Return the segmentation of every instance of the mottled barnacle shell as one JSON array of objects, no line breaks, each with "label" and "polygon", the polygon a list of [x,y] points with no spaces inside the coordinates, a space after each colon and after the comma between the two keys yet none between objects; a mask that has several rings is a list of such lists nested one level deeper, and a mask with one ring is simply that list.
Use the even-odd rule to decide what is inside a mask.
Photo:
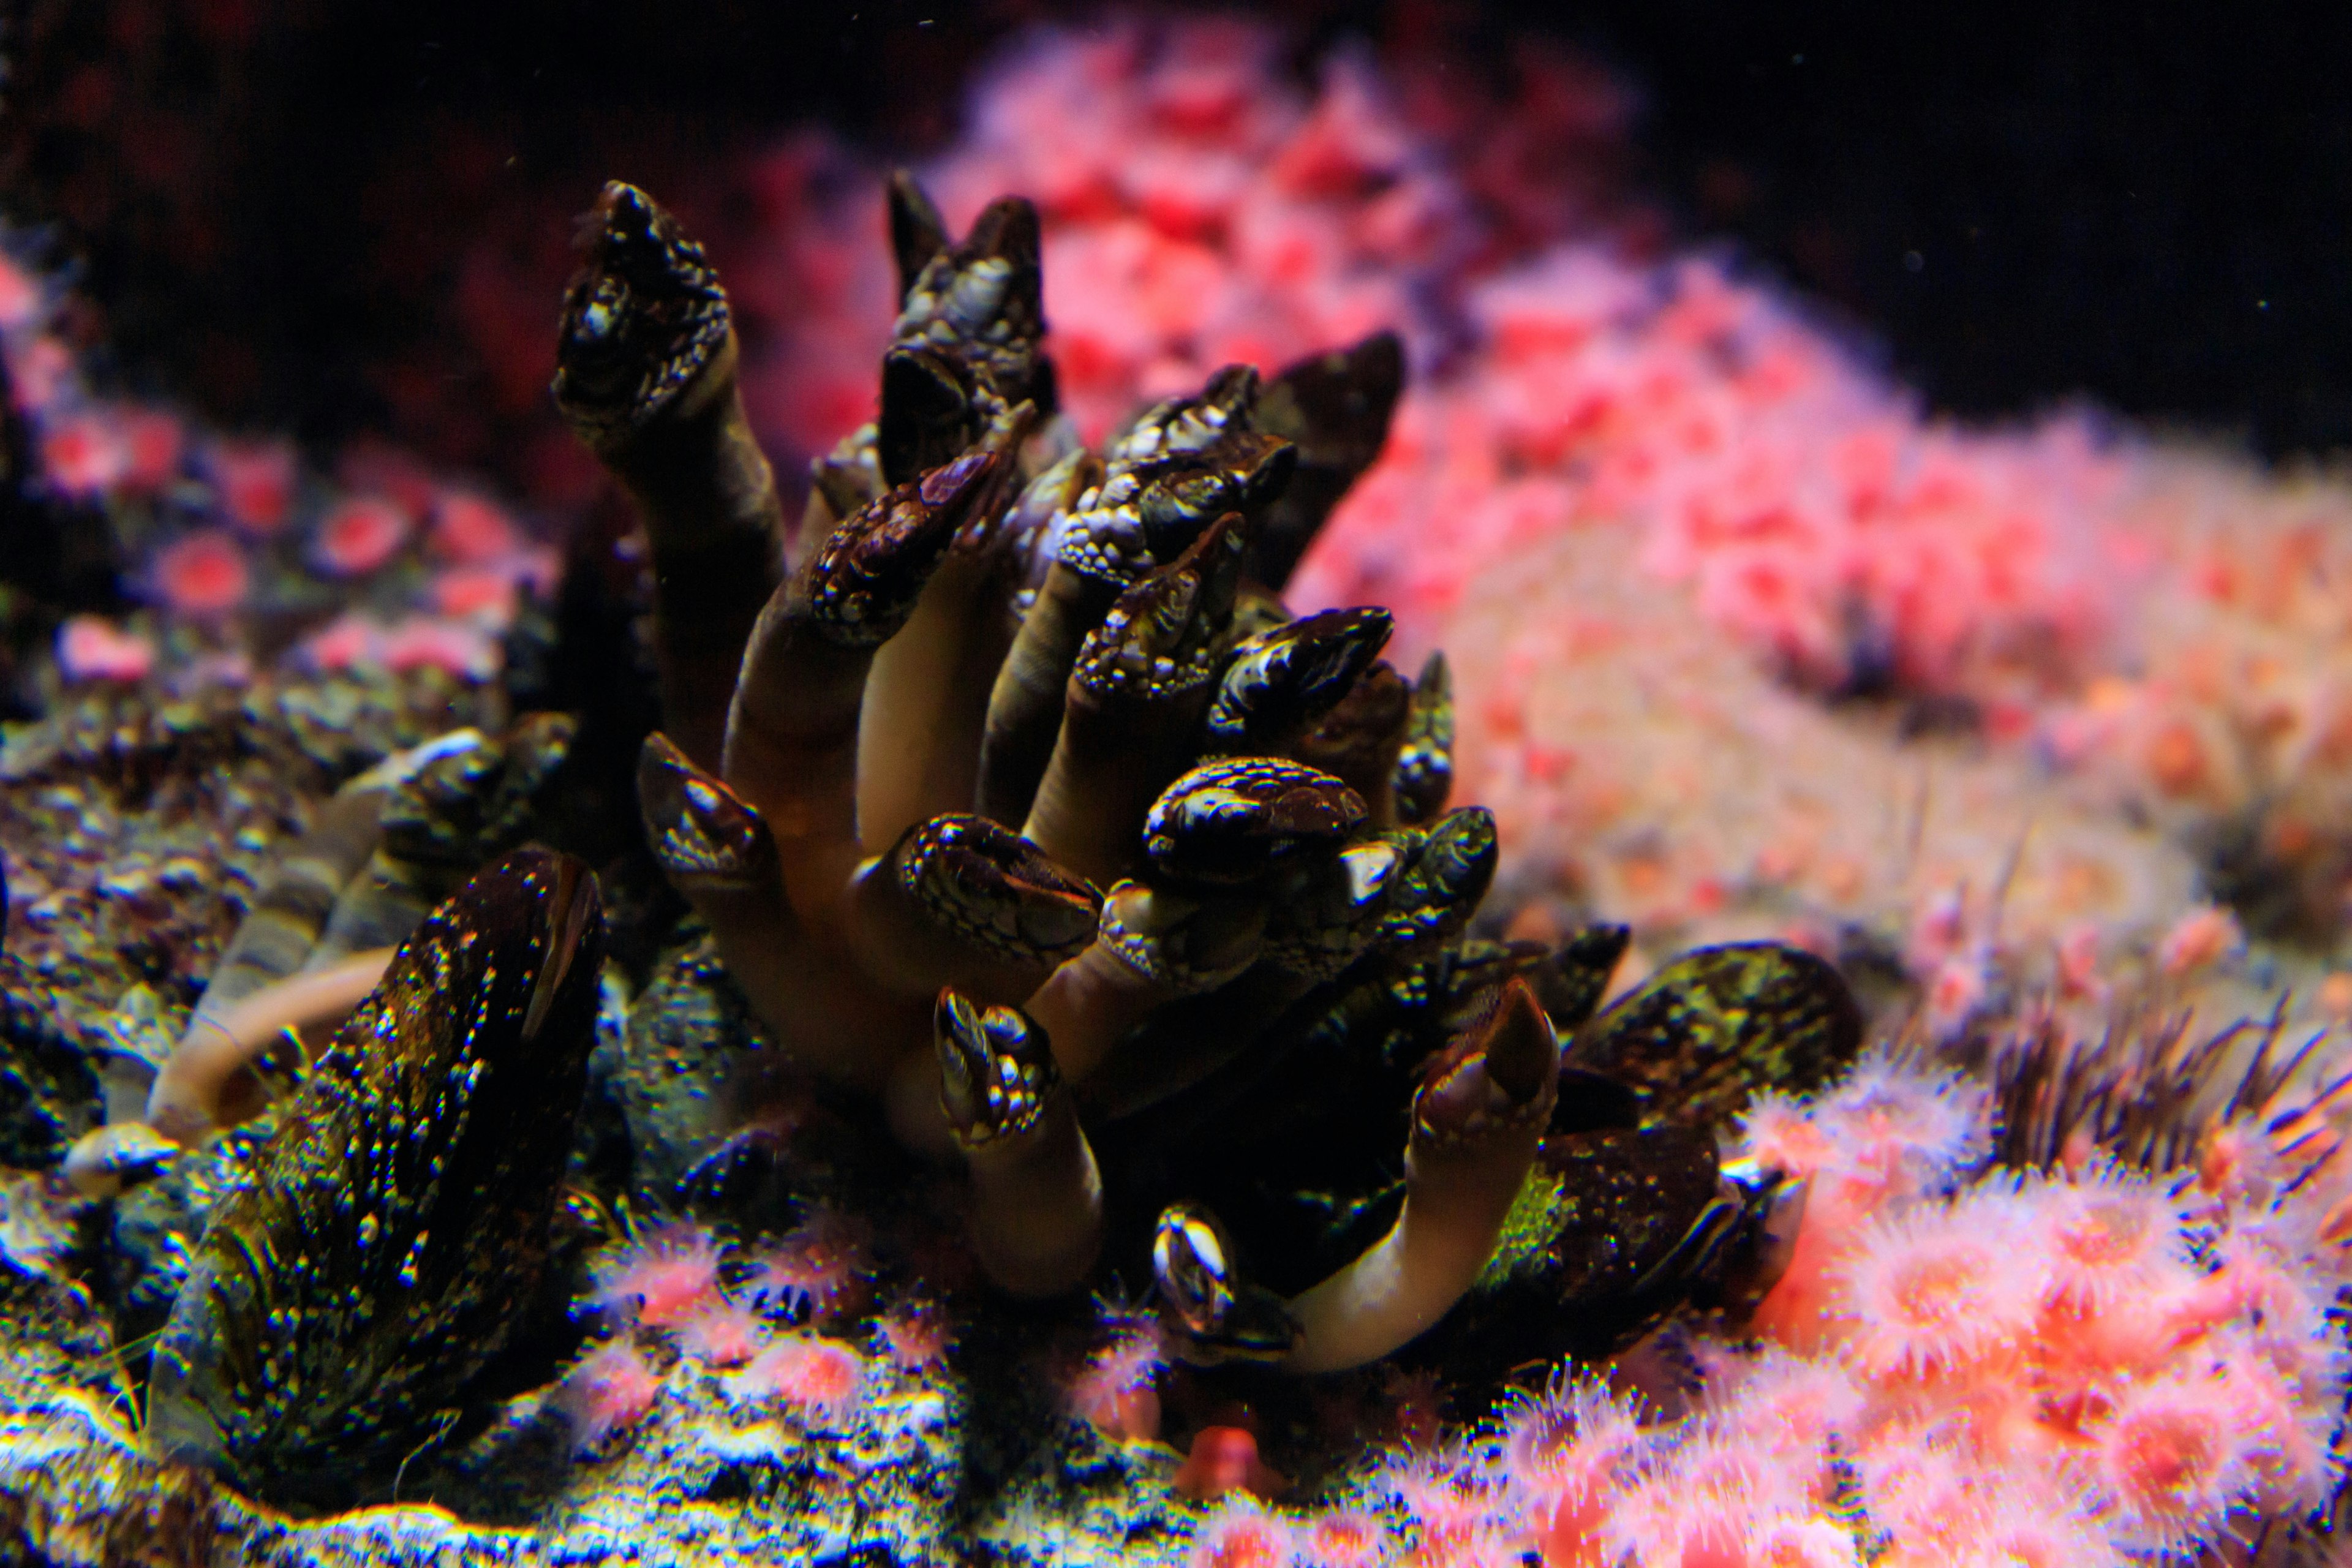
[{"label": "mottled barnacle shell", "polygon": [[1271,906],[1265,931],[1264,955],[1295,974],[1318,983],[1336,977],[1376,940],[1391,906],[1391,889],[1403,863],[1403,853],[1394,844],[1376,841],[1356,844],[1310,864]]},{"label": "mottled barnacle shell", "polygon": [[383,983],[333,1039],[233,1190],[215,1207],[155,1353],[148,1434],[167,1458],[208,1468],[270,1501],[310,1506],[345,1503],[431,1440],[463,1404],[467,1384],[507,1341],[540,1281],[592,1047],[604,935],[593,878],[576,860],[529,849],[484,872],[436,910],[399,952]]},{"label": "mottled barnacle shell", "polygon": [[979,816],[953,815],[937,817],[908,830],[908,840],[894,857],[903,888],[942,924],[981,948],[1015,960],[1060,962],[1077,955],[1096,935],[1103,897],[1093,885],[1057,868],[1019,834]]},{"label": "mottled barnacle shell", "polygon": [[[1007,410],[1026,402],[1049,417],[1057,406],[1051,363],[1041,350],[1044,331],[1037,215],[1030,202],[1009,196],[989,205],[963,243],[933,253],[908,283],[883,369],[877,449],[885,479],[897,484],[957,456]],[[911,248],[934,237],[937,211],[919,212],[893,188],[893,233]],[[901,250],[902,268],[912,258]]]},{"label": "mottled barnacle shell", "polygon": [[1223,517],[1175,560],[1151,573],[1123,593],[1082,646],[1073,671],[1073,687],[1098,702],[1168,702],[1194,692],[1204,694],[1214,675],[1218,646],[1231,612],[1244,541],[1238,515]]},{"label": "mottled barnacle shell", "polygon": [[1249,757],[1202,763],[1178,778],[1155,802],[1145,820],[1145,852],[1155,872],[1174,881],[1217,885],[1244,885],[1314,849],[1342,845],[1360,832],[1369,813],[1361,797],[1335,777],[1301,764],[1273,758]]},{"label": "mottled barnacle shell", "polygon": [[700,245],[684,236],[672,216],[638,188],[618,181],[608,183],[583,235],[582,264],[566,295],[553,395],[568,420],[593,442],[607,441],[646,423],[675,400],[722,351],[731,333],[728,301]]},{"label": "mottled barnacle shell", "polygon": [[1631,928],[1616,924],[1597,924],[1581,929],[1560,942],[1529,975],[1541,1003],[1559,1028],[1567,1032],[1580,1028],[1598,1011],[1612,979],[1631,943]]},{"label": "mottled barnacle shell", "polygon": [[926,581],[986,492],[998,459],[984,450],[960,457],[914,481],[901,484],[838,525],[813,555],[798,585],[810,618],[831,642],[845,647],[874,647],[895,635],[913,612]]},{"label": "mottled barnacle shell", "polygon": [[1567,1058],[1574,1066],[1624,1082],[1641,1093],[1644,1120],[1691,1128],[1724,1126],[1759,1091],[1806,1092],[1817,1088],[1858,1053],[1864,1026],[1859,1007],[1835,968],[1803,950],[1767,942],[1697,949],[1673,962],[1580,1030]]},{"label": "mottled barnacle shell", "polygon": [[1486,894],[1498,864],[1499,843],[1494,816],[1483,807],[1466,807],[1449,814],[1424,833],[1408,829],[1396,837],[1412,846],[1404,868],[1391,888],[1388,909],[1381,921],[1380,941],[1401,957],[1417,957],[1458,937]]},{"label": "mottled barnacle shell", "polygon": [[1389,639],[1393,622],[1388,612],[1373,606],[1326,611],[1248,637],[1234,648],[1204,721],[1209,752],[1262,752],[1277,750],[1298,731],[1316,722],[1347,694]]}]

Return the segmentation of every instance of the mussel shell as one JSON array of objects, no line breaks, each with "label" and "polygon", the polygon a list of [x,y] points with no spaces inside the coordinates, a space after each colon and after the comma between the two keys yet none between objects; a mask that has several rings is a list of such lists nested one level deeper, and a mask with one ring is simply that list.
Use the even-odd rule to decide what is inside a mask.
[{"label": "mussel shell", "polygon": [[1725,1126],[1759,1091],[1809,1092],[1857,1055],[1863,1036],[1862,1012],[1842,977],[1827,962],[1794,947],[1761,942],[1697,949],[1669,963],[1580,1030],[1566,1058],[1575,1066],[1629,1085],[1642,1096],[1644,1119],[1687,1127]]},{"label": "mussel shell", "polygon": [[250,1163],[245,1183],[215,1206],[156,1352],[147,1428],[160,1453],[203,1467],[280,1506],[344,1506],[436,1436],[463,1402],[467,1384],[509,1340],[541,1283],[592,1045],[604,932],[593,875],[571,858],[530,848],[482,873],[433,911],[398,952],[383,983],[339,1032]]}]

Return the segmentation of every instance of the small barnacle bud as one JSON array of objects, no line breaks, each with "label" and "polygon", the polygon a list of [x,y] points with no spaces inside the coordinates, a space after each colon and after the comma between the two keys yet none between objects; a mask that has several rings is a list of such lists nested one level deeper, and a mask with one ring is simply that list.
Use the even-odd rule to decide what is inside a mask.
[{"label": "small barnacle bud", "polygon": [[1394,952],[1410,955],[1454,940],[1486,895],[1498,864],[1499,844],[1494,816],[1483,807],[1466,807],[1448,814],[1422,835],[1405,868],[1394,883],[1380,929],[1380,940]]},{"label": "small barnacle bud", "polygon": [[935,1009],[935,1037],[940,1063],[942,1107],[959,1142],[969,1148],[1028,1131],[1043,1115],[1047,1096],[1061,1081],[1045,1031],[1017,1007],[984,1006],[950,988],[941,990]]},{"label": "small barnacle bud", "polygon": [[1163,1211],[1155,1227],[1152,1255],[1154,1283],[1175,1352],[1185,1361],[1203,1365],[1230,1361],[1276,1362],[1290,1353],[1300,1331],[1278,1298],[1242,1278],[1230,1244],[1214,1215],[1196,1204],[1178,1203]]},{"label": "small barnacle bud", "polygon": [[699,769],[661,731],[649,732],[641,751],[637,774],[639,802],[649,844],[672,883],[687,892],[704,887],[734,888],[766,885],[777,875],[774,846],[757,811],[719,780]]},{"label": "small barnacle bud", "polygon": [[1432,653],[1412,688],[1403,742],[1394,766],[1393,786],[1399,820],[1409,825],[1427,823],[1442,810],[1451,791],[1455,725],[1449,671],[1442,651]]}]

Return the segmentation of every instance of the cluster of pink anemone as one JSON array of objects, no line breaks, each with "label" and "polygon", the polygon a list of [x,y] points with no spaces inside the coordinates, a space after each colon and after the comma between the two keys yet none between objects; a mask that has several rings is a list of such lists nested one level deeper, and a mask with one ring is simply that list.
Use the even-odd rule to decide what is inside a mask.
[{"label": "cluster of pink anemone", "polygon": [[873,1314],[864,1347],[837,1332],[866,1305],[872,1266],[863,1228],[841,1215],[822,1212],[782,1239],[746,1253],[725,1247],[711,1232],[689,1221],[670,1221],[611,1249],[597,1264],[582,1306],[608,1332],[584,1351],[553,1390],[552,1405],[567,1417],[582,1453],[601,1453],[655,1417],[667,1388],[679,1378],[711,1377],[730,1408],[739,1413],[780,1414],[809,1426],[837,1427],[854,1419],[887,1368],[910,1374],[944,1365],[951,1337],[947,1317],[934,1305],[913,1296]]},{"label": "cluster of pink anemone", "polygon": [[[138,682],[157,668],[159,631],[177,625],[200,630],[206,670],[245,672],[249,662],[219,655],[244,616],[289,612],[315,623],[300,647],[314,668],[440,668],[477,679],[497,672],[499,636],[511,624],[524,591],[551,589],[556,554],[482,485],[440,476],[409,454],[365,442],[343,453],[334,479],[307,471],[290,441],[215,433],[175,410],[104,396],[91,386],[58,323],[59,293],[20,247],[0,243],[0,345],[16,410],[30,432],[37,484],[62,503],[102,507],[131,555],[135,591],[152,609],[128,621],[78,615],[59,629],[58,663],[67,679]],[[334,582],[344,613],[322,619],[310,582]]]},{"label": "cluster of pink anemone", "polygon": [[1816,1100],[1765,1100],[1748,1116],[1740,1152],[1811,1185],[1794,1262],[1736,1344],[1683,1335],[1669,1361],[1698,1386],[1667,1389],[1668,1416],[1628,1372],[1566,1368],[1466,1435],[1395,1451],[1344,1505],[1303,1515],[1236,1495],[1207,1517],[1190,1557],[1194,1568],[1299,1563],[1335,1568],[1408,1561],[1427,1568],[1540,1560],[1547,1568],[2085,1568],[2172,1559],[2286,1525],[2326,1503],[2345,1476],[2338,1440],[2351,1363],[2334,1301],[2352,1275],[2352,1168],[2326,1114],[2217,1128],[2193,1167],[2164,1179],[2118,1166],[2091,1148],[2032,1176],[1988,1165],[1994,1129],[1987,1094],[1970,1079],[1875,1053]]}]

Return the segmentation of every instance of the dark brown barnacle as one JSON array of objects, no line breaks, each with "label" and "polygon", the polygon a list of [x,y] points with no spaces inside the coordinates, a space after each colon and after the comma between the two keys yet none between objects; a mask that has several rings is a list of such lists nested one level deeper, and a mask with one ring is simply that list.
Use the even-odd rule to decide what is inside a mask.
[{"label": "dark brown barnacle", "polygon": [[1529,977],[1546,1010],[1559,1029],[1570,1032],[1581,1027],[1598,1010],[1614,974],[1631,943],[1631,928],[1615,924],[1595,924],[1571,934],[1552,950],[1546,962],[1532,971]]},{"label": "dark brown barnacle", "polygon": [[1244,885],[1292,860],[1345,843],[1363,829],[1367,815],[1363,799],[1337,778],[1303,765],[1272,758],[1250,757],[1202,763],[1180,776],[1154,803],[1145,820],[1145,854],[1155,873],[1177,883]]},{"label": "dark brown barnacle", "polygon": [[578,722],[568,714],[527,714],[503,737],[436,757],[392,790],[383,808],[383,849],[391,857],[420,865],[469,871],[521,843],[532,831],[536,805],[564,761]]},{"label": "dark brown barnacle", "polygon": [[830,642],[845,647],[874,647],[889,639],[911,616],[931,573],[988,492],[996,460],[992,453],[977,452],[960,457],[913,482],[902,483],[838,526],[814,554],[801,580],[809,618]]},{"label": "dark brown barnacle", "polygon": [[1374,606],[1326,611],[1246,638],[1233,650],[1204,721],[1207,752],[1266,753],[1280,751],[1322,718],[1351,689],[1389,638],[1394,622],[1388,612]]},{"label": "dark brown barnacle", "polygon": [[1341,498],[1381,451],[1402,385],[1404,370],[1402,344],[1394,332],[1382,331],[1348,348],[1312,356],[1285,368],[1263,386],[1256,402],[1257,428],[1297,444],[1297,469],[1265,515],[1262,531],[1254,542],[1251,575],[1279,590]]},{"label": "dark brown barnacle", "polygon": [[1047,1097],[1061,1080],[1045,1032],[1016,1007],[982,1005],[952,991],[942,991],[936,1007],[935,1034],[941,1067],[942,1103],[959,1142],[969,1149],[1029,1131],[1045,1113]]},{"label": "dark brown barnacle", "polygon": [[1410,715],[1411,692],[1400,674],[1385,661],[1375,661],[1323,720],[1286,751],[1287,756],[1340,777],[1360,793],[1368,804],[1374,826],[1386,828],[1400,821],[1393,789],[1397,761],[1405,740]]},{"label": "dark brown barnacle", "polygon": [[1671,963],[1578,1031],[1567,1058],[1572,1065],[1627,1083],[1642,1095],[1645,1121],[1696,1129],[1724,1126],[1759,1091],[1802,1093],[1817,1089],[1857,1054],[1862,1041],[1863,1015],[1836,969],[1802,949],[1762,942],[1697,949]]},{"label": "dark brown barnacle", "polygon": [[1469,1297],[1446,1325],[1443,1352],[1456,1363],[1507,1365],[1568,1353],[1593,1360],[1622,1348],[1721,1279],[1747,1212],[1742,1194],[1725,1187],[1712,1138],[1703,1131],[1654,1126],[1551,1135],[1543,1140],[1528,1185],[1518,1197],[1495,1256]]},{"label": "dark brown barnacle", "polygon": [[1393,884],[1379,933],[1382,946],[1400,957],[1418,957],[1457,939],[1485,897],[1498,863],[1499,843],[1493,814],[1481,807],[1465,807],[1448,815],[1418,837],[1404,868]]},{"label": "dark brown barnacle", "polygon": [[729,698],[752,626],[783,574],[782,505],[772,471],[751,430],[739,386],[739,353],[726,297],[701,248],[644,192],[616,182],[607,184],[582,235],[582,265],[567,296],[552,391],[562,416],[628,492],[646,525],[655,599],[655,635],[664,723],[688,754],[709,767],[719,763]]},{"label": "dark brown barnacle", "polygon": [[1426,823],[1442,811],[1451,792],[1455,725],[1449,672],[1443,652],[1432,652],[1412,689],[1403,742],[1395,763],[1392,781],[1399,820],[1409,825]]},{"label": "dark brown barnacle", "polygon": [[518,1329],[518,1309],[541,1285],[593,1039],[604,932],[593,878],[578,861],[544,850],[524,850],[480,875],[436,910],[399,952],[382,984],[335,1037],[250,1163],[242,1184],[216,1205],[154,1355],[147,1434],[165,1458],[209,1469],[279,1505],[340,1506],[366,1492],[444,1430],[467,1397],[467,1385]]},{"label": "dark brown barnacle", "polygon": [[977,815],[938,817],[916,827],[894,856],[901,888],[932,917],[962,940],[1000,956],[1025,962],[1058,963],[1075,955],[1095,938],[1103,898],[1090,883],[1064,872],[1016,833]]}]

